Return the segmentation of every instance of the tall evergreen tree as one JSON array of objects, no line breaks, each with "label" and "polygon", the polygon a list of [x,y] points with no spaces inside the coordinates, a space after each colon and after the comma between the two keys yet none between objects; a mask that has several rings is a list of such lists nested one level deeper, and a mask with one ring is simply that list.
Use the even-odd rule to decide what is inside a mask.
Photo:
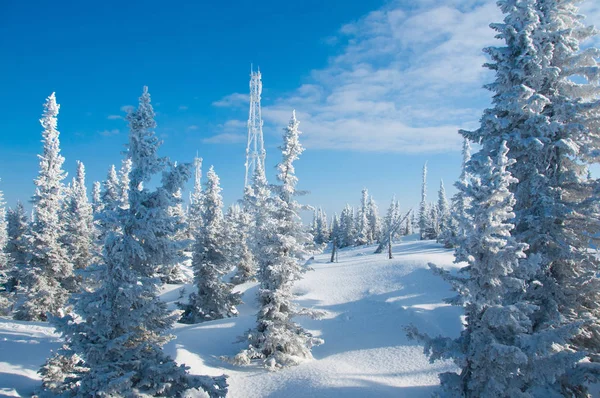
[{"label": "tall evergreen tree", "polygon": [[255,279],[256,271],[256,266],[255,261],[249,246],[249,236],[252,225],[252,215],[246,210],[237,205],[229,207],[227,218],[227,226],[229,238],[228,242],[230,254],[235,263],[236,272],[231,281],[235,285],[241,284]]},{"label": "tall evergreen tree", "polygon": [[[528,244],[527,256],[539,260],[539,269],[527,292],[540,308],[531,317],[535,331],[551,334],[558,328],[582,324],[579,335],[567,345],[556,342],[556,350],[568,350],[573,347],[582,352],[589,352],[591,361],[600,361],[600,298],[599,261],[589,249],[590,245],[597,244],[597,232],[600,226],[600,216],[596,209],[598,198],[597,181],[587,179],[586,164],[599,161],[600,134],[598,123],[600,87],[596,84],[600,78],[600,69],[597,61],[600,51],[592,47],[581,50],[578,43],[597,34],[596,30],[584,26],[575,1],[533,0],[514,4],[508,1],[500,4],[505,16],[504,23],[492,25],[507,45],[485,49],[493,61],[488,65],[496,74],[496,80],[486,87],[493,92],[493,107],[484,111],[481,127],[473,132],[463,132],[464,136],[481,145],[482,151],[492,153],[502,140],[506,140],[510,150],[509,156],[516,161],[509,170],[520,182],[510,187],[516,198],[515,211],[516,217],[513,235],[517,240]],[[570,371],[560,379],[561,391],[578,395],[585,390],[584,378],[578,372]],[[577,363],[577,370],[589,370],[590,366]]]},{"label": "tall evergreen tree", "polygon": [[452,197],[452,213],[450,223],[450,229],[445,241],[447,247],[455,247],[455,255],[457,261],[466,261],[462,245],[467,235],[472,223],[469,219],[466,211],[470,205],[470,199],[465,196],[466,188],[468,184],[469,176],[467,170],[467,165],[470,159],[470,145],[466,137],[463,141],[461,173],[458,180],[454,184],[457,189],[457,193]]},{"label": "tall evergreen tree", "polygon": [[[178,247],[169,237],[175,230],[175,220],[167,214],[168,208],[174,204],[174,192],[183,187],[190,174],[188,165],[172,166],[167,170],[168,161],[156,155],[160,144],[153,131],[156,125],[148,91],[145,87],[137,109],[128,115],[130,129],[128,149],[132,164],[128,209],[118,208],[111,213],[104,212],[105,221],[118,223],[118,227],[108,228],[103,254],[104,263],[102,285],[93,292],[83,292],[74,302],[76,313],[54,321],[57,327],[62,333],[67,345],[62,354],[63,362],[69,362],[71,358],[79,358],[76,368],[69,374],[59,377],[48,369],[55,369],[61,362],[61,356],[51,358],[43,369],[45,388],[69,396],[159,396],[180,397],[189,396],[191,389],[203,389],[212,397],[224,397],[227,391],[224,377],[190,376],[184,365],[178,365],[162,351],[161,347],[173,337],[167,334],[179,314],[168,311],[166,304],[159,299],[157,280],[153,277],[159,264],[164,264]],[[154,175],[163,171],[162,184],[152,192],[146,186]]]},{"label": "tall evergreen tree", "polygon": [[461,370],[460,375],[452,372],[440,375],[442,386],[448,396],[465,397],[522,397],[561,396],[560,389],[552,389],[553,382],[563,376],[565,369],[584,356],[570,350],[557,350],[556,344],[564,344],[574,328],[561,328],[553,330],[551,334],[536,334],[530,316],[538,307],[524,297],[528,279],[537,269],[536,261],[525,261],[526,244],[518,243],[511,235],[514,225],[509,222],[515,217],[512,208],[516,202],[508,186],[517,182],[507,170],[515,162],[507,157],[508,147],[502,142],[494,161],[481,152],[473,162],[472,169],[477,177],[466,188],[467,193],[473,200],[473,206],[467,210],[473,222],[473,228],[464,245],[468,254],[468,264],[457,277],[430,264],[434,270],[452,283],[460,295],[451,302],[465,306],[466,326],[459,339],[431,338],[418,332],[413,328],[409,328],[409,335],[424,340],[426,344],[425,350],[432,360],[443,358],[452,358]]},{"label": "tall evergreen tree", "polygon": [[361,193],[361,206],[358,212],[356,220],[356,228],[357,232],[356,239],[356,245],[363,245],[372,243],[371,228],[369,224],[368,213],[368,203],[369,199],[368,190],[364,188]]},{"label": "tall evergreen tree", "polygon": [[9,238],[7,226],[5,204],[2,191],[0,189],[0,315],[5,315],[9,312],[10,302],[8,295],[11,289],[10,282],[11,271],[10,266],[10,258],[8,254],[8,248]]},{"label": "tall evergreen tree", "polygon": [[297,179],[293,164],[304,150],[299,141],[298,123],[294,112],[288,126],[285,130],[282,149],[283,159],[277,166],[280,185],[274,186],[275,194],[271,201],[271,217],[263,227],[262,243],[265,247],[263,256],[258,258],[260,269],[259,273],[260,287],[258,296],[260,305],[256,328],[246,333],[250,346],[238,354],[234,361],[239,364],[247,364],[254,360],[259,360],[268,368],[273,369],[296,364],[305,359],[312,358],[311,347],[322,343],[322,340],[314,337],[291,319],[297,315],[310,315],[311,311],[299,308],[292,302],[291,284],[300,279],[306,269],[300,263],[306,253],[305,245],[310,239],[310,235],[304,232],[300,220],[299,212],[303,207],[294,199],[299,193],[296,189]]},{"label": "tall evergreen tree", "polygon": [[202,158],[196,156],[194,159],[194,186],[193,190],[190,194],[190,203],[188,213],[188,236],[193,239],[196,233],[200,228],[202,224],[202,185],[201,181],[202,175]]},{"label": "tall evergreen tree", "polygon": [[128,196],[130,179],[130,175],[132,167],[132,163],[131,158],[127,157],[123,159],[121,168],[119,172],[119,177],[118,186],[119,190],[118,195],[118,200],[123,208],[127,208],[129,205],[129,200]]},{"label": "tall evergreen tree", "polygon": [[418,223],[420,231],[420,240],[429,239],[433,238],[427,233],[431,228],[430,209],[427,202],[427,163],[423,165],[422,177],[421,200],[419,208],[418,219]]},{"label": "tall evergreen tree", "polygon": [[188,304],[183,307],[185,311],[180,322],[185,323],[196,323],[228,317],[237,316],[238,312],[235,306],[241,302],[239,293],[232,293],[234,285],[223,281],[223,276],[232,269],[234,265],[226,243],[227,237],[222,209],[223,205],[218,177],[212,166],[207,173],[207,182],[203,193],[202,214],[203,225],[195,236],[192,265],[194,272],[194,282],[198,290],[190,295]]},{"label": "tall evergreen tree", "polygon": [[66,202],[66,213],[65,238],[67,250],[73,264],[76,269],[83,269],[89,266],[92,261],[93,251],[94,228],[93,221],[93,212],[92,207],[88,201],[85,183],[85,169],[83,163],[77,161],[77,174],[72,183],[70,193]]},{"label": "tall evergreen tree", "polygon": [[374,241],[379,242],[381,238],[381,218],[379,214],[379,210],[377,205],[375,201],[371,195],[368,200],[367,211],[367,216],[370,229],[371,243]]},{"label": "tall evergreen tree", "polygon": [[47,320],[47,313],[54,315],[60,315],[69,295],[69,290],[74,290],[73,265],[70,261],[66,250],[62,244],[62,238],[64,231],[64,227],[59,218],[59,214],[63,201],[64,187],[62,182],[67,175],[62,168],[64,159],[60,154],[59,132],[57,128],[57,118],[59,109],[54,92],[47,99],[44,105],[44,112],[40,122],[43,128],[43,153],[39,155],[40,163],[40,169],[38,177],[34,181],[36,188],[32,201],[33,207],[33,220],[31,228],[31,246],[30,250],[31,258],[25,280],[27,298],[18,309],[15,315],[15,319],[28,320]]},{"label": "tall evergreen tree", "polygon": [[101,183],[97,181],[93,182],[92,197],[91,203],[92,205],[93,214],[98,214],[102,209],[101,188]]},{"label": "tall evergreen tree", "polygon": [[449,232],[451,215],[450,211],[450,207],[447,199],[444,185],[442,179],[440,182],[440,188],[438,194],[438,204],[437,202],[438,216],[439,232],[437,237],[438,241],[444,241],[446,237]]}]

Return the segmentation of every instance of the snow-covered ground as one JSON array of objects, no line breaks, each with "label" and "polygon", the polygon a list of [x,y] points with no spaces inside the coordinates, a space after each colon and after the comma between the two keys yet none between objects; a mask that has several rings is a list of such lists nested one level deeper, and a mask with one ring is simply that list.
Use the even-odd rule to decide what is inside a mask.
[{"label": "snow-covered ground", "polygon": [[[447,268],[454,268],[452,252],[431,241],[418,241],[413,238],[394,245],[394,260],[387,260],[387,253],[375,255],[373,245],[340,251],[337,263],[329,263],[329,254],[317,255],[311,265],[314,269],[295,285],[295,294],[300,305],[326,311],[327,315],[321,320],[298,319],[303,326],[325,339],[324,345],[313,348],[314,359],[295,367],[271,373],[259,367],[237,367],[220,360],[219,356],[234,356],[244,345],[236,342],[237,338],[254,325],[256,312],[255,297],[257,286],[253,283],[240,286],[245,303],[239,307],[240,317],[194,325],[176,325],[176,338],[165,349],[180,362],[188,364],[194,374],[229,375],[230,397],[429,397],[438,384],[438,373],[455,369],[450,362],[429,363],[418,344],[406,338],[403,327],[411,323],[433,335],[457,336],[460,331],[460,309],[443,304],[443,299],[452,295],[448,285],[428,269],[427,263],[432,262]],[[29,396],[39,383],[37,371],[51,350],[60,346],[60,339],[47,324],[15,321],[0,318],[0,396]],[[178,299],[180,286],[169,286],[162,297],[172,303]]]}]

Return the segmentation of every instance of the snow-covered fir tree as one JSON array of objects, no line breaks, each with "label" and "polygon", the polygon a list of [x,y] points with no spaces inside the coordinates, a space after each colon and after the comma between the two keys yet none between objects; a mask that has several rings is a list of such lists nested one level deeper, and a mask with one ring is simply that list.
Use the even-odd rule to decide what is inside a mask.
[{"label": "snow-covered fir tree", "polygon": [[313,224],[314,226],[314,230],[313,235],[315,244],[320,246],[329,241],[329,231],[327,223],[327,217],[325,212],[320,208],[314,210],[314,220]]},{"label": "snow-covered fir tree", "polygon": [[340,234],[340,242],[339,247],[341,248],[356,245],[357,233],[355,219],[354,214],[354,210],[351,206],[347,204],[340,214],[340,220],[339,224]]},{"label": "snow-covered fir tree", "polygon": [[8,257],[8,282],[6,286],[6,291],[16,293],[19,289],[23,289],[21,285],[27,271],[27,266],[29,262],[29,250],[30,246],[29,239],[29,224],[28,217],[23,204],[19,201],[14,208],[9,208],[6,214],[8,240],[6,246],[5,250]]},{"label": "snow-covered fir tree", "polygon": [[473,229],[466,238],[465,247],[468,254],[468,264],[459,277],[431,265],[434,270],[452,283],[459,296],[451,302],[465,306],[466,322],[465,328],[458,339],[434,338],[421,334],[413,328],[409,328],[409,335],[422,339],[426,344],[425,350],[432,360],[443,358],[452,358],[461,371],[459,375],[453,372],[440,374],[443,389],[448,396],[459,397],[522,397],[561,396],[560,391],[552,388],[552,383],[564,376],[565,369],[584,356],[571,350],[558,350],[556,344],[564,344],[575,328],[561,328],[554,330],[552,338],[546,334],[536,334],[530,316],[538,307],[524,297],[528,279],[537,271],[537,262],[525,260],[526,244],[518,243],[511,235],[514,225],[509,222],[515,217],[512,208],[516,202],[508,186],[517,182],[507,170],[515,161],[507,158],[508,148],[503,141],[494,160],[481,153],[473,160],[472,169],[475,177],[466,189],[473,202],[473,206],[467,210],[473,222]]},{"label": "snow-covered fir tree", "polygon": [[418,217],[418,224],[420,231],[420,240],[428,239],[432,239],[429,233],[431,229],[432,225],[431,220],[431,211],[427,201],[427,163],[425,163],[423,167],[422,174],[421,201],[420,201]]},{"label": "snow-covered fir tree", "polygon": [[372,196],[369,196],[367,207],[367,216],[369,224],[370,230],[371,242],[379,242],[381,238],[381,218],[379,214],[379,210],[377,205],[375,201]]},{"label": "snow-covered fir tree", "polygon": [[64,187],[62,182],[67,175],[62,168],[64,159],[60,154],[59,132],[57,128],[57,118],[59,109],[54,92],[45,101],[43,115],[40,121],[43,128],[43,153],[39,155],[40,163],[40,168],[38,176],[34,181],[36,188],[32,199],[33,209],[32,225],[30,231],[31,235],[29,252],[31,257],[27,271],[23,281],[26,288],[26,298],[15,314],[15,319],[26,320],[47,320],[47,314],[60,315],[69,296],[69,291],[75,289],[73,274],[73,265],[69,258],[66,248],[62,244],[62,238],[64,231],[64,226],[59,219],[59,215],[63,201]]},{"label": "snow-covered fir tree", "polygon": [[103,189],[101,195],[102,203],[102,207],[111,211],[116,209],[123,203],[121,199],[121,195],[122,193],[119,180],[117,174],[115,166],[111,165],[108,172],[106,180],[103,183]]},{"label": "snow-covered fir tree", "polygon": [[202,185],[201,181],[202,175],[202,158],[196,156],[194,159],[194,186],[193,190],[190,194],[190,202],[188,212],[188,237],[193,239],[196,233],[200,228],[202,224]]},{"label": "snow-covered fir tree", "polygon": [[9,240],[6,217],[6,211],[3,193],[0,189],[0,315],[4,315],[8,314],[10,305],[9,295],[11,288],[10,284],[11,272],[9,257],[7,247]]},{"label": "snow-covered fir tree", "polygon": [[438,193],[437,214],[438,220],[439,230],[437,238],[439,242],[443,242],[447,233],[449,232],[450,222],[451,217],[450,208],[447,198],[444,185],[442,179],[440,182],[440,187]]},{"label": "snow-covered fir tree", "polygon": [[93,253],[94,228],[93,221],[93,212],[92,207],[88,200],[87,191],[85,184],[85,169],[82,162],[77,161],[77,173],[72,182],[70,191],[65,204],[66,208],[65,213],[66,222],[65,227],[65,240],[68,253],[75,269],[83,269],[89,266],[92,261]]},{"label": "snow-covered fir tree", "polygon": [[119,190],[118,194],[120,205],[121,207],[126,208],[129,206],[129,200],[128,195],[130,179],[130,174],[132,167],[132,162],[130,158],[126,157],[122,162],[121,168],[119,172],[119,179],[118,184]]},{"label": "snow-covered fir tree", "polygon": [[202,213],[203,223],[196,235],[193,250],[192,266],[194,270],[194,281],[197,291],[189,295],[189,303],[181,307],[185,310],[180,322],[190,324],[229,317],[237,316],[238,312],[235,306],[241,302],[239,293],[232,293],[234,285],[223,280],[223,276],[233,268],[234,264],[227,243],[227,232],[222,210],[223,205],[218,177],[212,166],[207,173],[207,181],[203,192]]},{"label": "snow-covered fir tree", "polygon": [[[157,156],[160,143],[154,132],[154,113],[145,87],[138,108],[127,116],[130,127],[128,154],[132,161],[129,189],[129,209],[116,208],[111,214],[104,212],[105,221],[117,223],[118,227],[108,228],[103,252],[104,272],[101,286],[93,292],[85,291],[74,300],[75,314],[54,320],[67,345],[59,355],[51,358],[43,369],[45,389],[66,396],[188,397],[193,389],[203,389],[212,397],[224,397],[227,391],[225,377],[191,376],[184,365],[178,365],[162,351],[162,346],[172,338],[168,333],[179,314],[168,310],[166,304],[159,299],[157,280],[154,275],[158,266],[179,247],[169,239],[175,228],[175,220],[167,214],[169,207],[175,204],[173,193],[182,188],[191,173],[188,165],[171,165],[167,171],[168,161]],[[162,184],[152,192],[147,187],[153,176],[163,171]]]},{"label": "snow-covered fir tree", "polygon": [[466,257],[463,254],[462,244],[472,223],[468,218],[466,211],[470,205],[470,199],[465,196],[466,188],[469,180],[469,176],[467,170],[467,165],[470,159],[470,145],[466,137],[463,141],[462,156],[461,173],[458,180],[454,184],[457,189],[457,193],[452,198],[451,215],[447,231],[444,237],[444,243],[447,248],[454,247],[457,261],[466,261]]},{"label": "snow-covered fir tree", "polygon": [[255,261],[249,246],[249,236],[252,225],[252,217],[250,213],[238,205],[234,205],[229,208],[226,219],[228,232],[228,243],[231,256],[235,264],[236,271],[234,276],[232,277],[231,282],[236,285],[250,281],[255,279],[256,271],[256,266]]},{"label": "snow-covered fir tree", "polygon": [[300,263],[305,255],[305,244],[310,241],[310,234],[305,232],[301,224],[299,213],[303,207],[294,199],[298,194],[296,186],[298,180],[295,174],[294,163],[304,150],[299,141],[298,123],[294,112],[288,126],[285,130],[282,149],[283,159],[277,166],[280,185],[274,186],[275,196],[269,200],[271,213],[265,224],[260,225],[260,241],[263,246],[262,254],[258,258],[260,287],[258,297],[260,306],[256,328],[247,332],[245,336],[248,340],[249,346],[235,357],[234,362],[240,364],[247,364],[254,360],[260,360],[266,368],[273,369],[297,364],[303,360],[312,358],[311,349],[313,345],[322,344],[322,340],[314,337],[291,319],[297,315],[311,315],[311,311],[299,308],[293,303],[291,289],[294,282],[300,279],[307,268]]},{"label": "snow-covered fir tree", "polygon": [[369,223],[368,212],[368,206],[369,198],[368,191],[365,187],[361,193],[361,205],[355,220],[356,224],[356,245],[363,245],[372,243],[372,239],[371,228]]},{"label": "snow-covered fir tree", "polygon": [[[534,330],[558,339],[554,330],[573,325],[582,325],[579,335],[567,345],[557,341],[554,349],[567,351],[572,347],[589,354],[593,362],[600,361],[600,311],[596,303],[600,302],[599,260],[589,249],[595,242],[600,223],[600,216],[596,209],[598,201],[598,181],[587,179],[587,164],[597,162],[600,137],[598,123],[600,86],[596,85],[600,77],[597,59],[600,53],[596,47],[580,50],[579,43],[596,35],[596,31],[583,25],[575,1],[538,0],[519,2],[501,2],[500,6],[505,16],[504,23],[492,25],[506,45],[485,49],[493,61],[488,65],[496,74],[496,80],[486,87],[493,92],[493,107],[484,111],[480,128],[472,132],[462,132],[465,137],[481,145],[483,151],[491,154],[503,139],[511,149],[509,156],[517,162],[508,169],[520,182],[510,187],[515,197],[515,227],[513,234],[517,241],[529,244],[526,255],[539,261],[539,269],[529,286],[528,295],[540,307],[531,317]],[[595,367],[577,362],[577,372],[571,370],[560,379],[560,390],[567,394],[579,394],[587,388],[581,372]]]},{"label": "snow-covered fir tree", "polygon": [[91,202],[93,214],[97,214],[102,210],[103,206],[102,207],[101,190],[101,184],[99,181],[95,181],[93,184],[92,194],[92,198]]}]

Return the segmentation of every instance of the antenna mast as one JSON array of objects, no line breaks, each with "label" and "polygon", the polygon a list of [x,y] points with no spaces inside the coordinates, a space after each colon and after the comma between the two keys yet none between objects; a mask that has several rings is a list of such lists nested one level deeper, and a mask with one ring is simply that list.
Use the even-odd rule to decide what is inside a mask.
[{"label": "antenna mast", "polygon": [[262,129],[263,123],[261,113],[261,103],[262,83],[260,70],[254,72],[251,65],[250,84],[250,104],[248,124],[248,140],[246,152],[246,158],[245,187],[249,186],[256,169],[258,161],[264,170],[266,152],[264,148],[263,133]]}]

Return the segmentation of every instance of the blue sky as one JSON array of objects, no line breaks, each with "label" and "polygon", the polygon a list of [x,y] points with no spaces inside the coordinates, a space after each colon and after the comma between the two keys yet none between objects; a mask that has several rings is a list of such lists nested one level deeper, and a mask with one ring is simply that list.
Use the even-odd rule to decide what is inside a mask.
[{"label": "blue sky", "polygon": [[[30,198],[38,166],[36,156],[40,151],[41,128],[38,121],[45,98],[54,90],[61,105],[59,127],[66,170],[73,176],[76,159],[86,164],[89,182],[103,179],[110,164],[119,163],[128,128],[122,118],[128,106],[135,105],[143,85],[148,85],[157,113],[158,133],[164,141],[163,153],[181,162],[191,161],[197,150],[204,159],[205,169],[212,163],[221,178],[226,204],[240,198],[243,189],[249,64],[260,65],[263,76],[263,110],[268,176],[273,179],[282,129],[295,108],[307,150],[296,165],[301,188],[312,192],[303,201],[336,212],[347,202],[358,204],[361,189],[367,186],[384,211],[394,193],[405,209],[418,203],[422,163],[429,161],[429,193],[432,200],[442,177],[451,195],[451,184],[459,174],[460,146],[459,128],[475,128],[482,109],[489,104],[489,94],[480,87],[494,77],[480,66],[486,61],[480,49],[495,42],[488,24],[502,18],[493,0],[358,1],[350,0],[191,2],[118,1],[90,2],[64,1],[28,3],[9,0],[0,2],[0,85],[2,92],[0,99],[0,186],[9,205]],[[589,1],[583,7],[590,23],[600,24],[600,6]]]}]

